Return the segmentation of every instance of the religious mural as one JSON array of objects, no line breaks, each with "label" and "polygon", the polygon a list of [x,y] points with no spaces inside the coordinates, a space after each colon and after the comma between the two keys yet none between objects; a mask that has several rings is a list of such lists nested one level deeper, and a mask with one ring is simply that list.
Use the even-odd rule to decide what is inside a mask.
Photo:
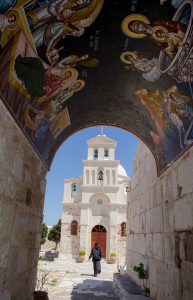
[{"label": "religious mural", "polygon": [[145,142],[154,155],[157,164],[158,174],[162,172],[193,144],[193,26],[192,22],[193,12],[193,0],[124,0],[120,1],[112,0],[5,0],[0,2],[0,89],[1,99],[8,109],[45,164],[49,168],[55,153],[63,141],[74,132],[84,127],[103,124],[121,127],[132,132]]}]

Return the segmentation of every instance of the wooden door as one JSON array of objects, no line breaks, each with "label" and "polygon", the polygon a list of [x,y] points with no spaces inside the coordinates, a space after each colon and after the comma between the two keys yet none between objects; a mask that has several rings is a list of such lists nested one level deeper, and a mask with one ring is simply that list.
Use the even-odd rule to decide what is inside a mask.
[{"label": "wooden door", "polygon": [[100,225],[96,225],[92,230],[91,237],[91,248],[93,248],[96,242],[99,243],[101,249],[102,257],[106,257],[106,228],[105,230],[104,226]]}]

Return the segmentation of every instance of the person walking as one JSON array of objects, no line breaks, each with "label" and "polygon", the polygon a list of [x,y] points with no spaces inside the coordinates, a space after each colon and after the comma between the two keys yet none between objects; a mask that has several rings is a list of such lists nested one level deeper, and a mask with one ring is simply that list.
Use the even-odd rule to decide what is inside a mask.
[{"label": "person walking", "polygon": [[101,258],[101,251],[100,247],[98,243],[95,243],[95,246],[92,248],[91,253],[89,257],[89,261],[92,256],[93,266],[94,272],[94,276],[96,277],[98,276],[96,275],[101,273],[101,262],[100,264]]}]

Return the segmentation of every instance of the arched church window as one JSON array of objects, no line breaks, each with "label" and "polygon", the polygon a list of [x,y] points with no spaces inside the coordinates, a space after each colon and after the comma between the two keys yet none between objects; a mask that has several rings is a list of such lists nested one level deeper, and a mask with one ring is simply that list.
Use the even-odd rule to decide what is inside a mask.
[{"label": "arched church window", "polygon": [[93,227],[92,232],[106,232],[106,230],[104,226],[100,225],[97,225]]},{"label": "arched church window", "polygon": [[78,225],[77,221],[72,221],[71,226],[71,235],[77,235],[78,231]]},{"label": "arched church window", "polygon": [[76,192],[77,190],[77,186],[74,182],[72,185],[72,192]]},{"label": "arched church window", "polygon": [[121,235],[122,237],[126,237],[126,222],[122,222],[124,223],[121,223]]},{"label": "arched church window", "polygon": [[98,158],[98,149],[94,149],[94,155],[93,156],[94,160],[97,160]]},{"label": "arched church window", "polygon": [[106,149],[104,151],[104,157],[107,158],[109,157],[109,151],[110,150]]}]

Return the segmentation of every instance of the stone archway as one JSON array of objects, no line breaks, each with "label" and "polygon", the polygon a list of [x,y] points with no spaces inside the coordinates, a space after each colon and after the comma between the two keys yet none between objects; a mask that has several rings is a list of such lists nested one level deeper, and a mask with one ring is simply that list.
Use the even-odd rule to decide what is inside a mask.
[{"label": "stone archway", "polygon": [[[147,178],[149,198],[145,207],[152,205],[153,213],[148,207],[146,216],[141,219],[139,214],[135,219],[137,233],[141,232],[139,246],[143,244],[144,232],[149,225],[143,220],[149,220],[155,215],[155,237],[152,242],[151,232],[147,243],[155,258],[152,263],[152,270],[158,268],[165,274],[169,265],[173,266],[177,258],[176,273],[183,273],[183,278],[192,278],[187,273],[187,266],[192,270],[192,254],[186,251],[179,257],[182,246],[179,242],[178,235],[193,228],[192,211],[192,154],[191,144],[193,140],[192,129],[193,125],[192,84],[193,80],[192,71],[193,60],[191,55],[193,40],[192,33],[192,0],[176,1],[178,7],[171,6],[174,1],[132,1],[100,0],[86,1],[89,9],[77,7],[76,11],[71,14],[61,14],[74,18],[71,26],[81,25],[75,33],[80,35],[71,42],[65,37],[56,45],[62,59],[71,56],[67,72],[53,72],[53,63],[48,60],[52,55],[45,45],[39,45],[35,43],[33,26],[42,25],[45,19],[37,22],[39,16],[34,6],[26,10],[22,6],[29,6],[30,0],[9,1],[0,12],[3,20],[0,44],[0,97],[4,105],[0,103],[0,180],[0,224],[1,232],[0,261],[0,299],[29,300],[34,289],[39,248],[39,234],[43,213],[45,182],[46,173],[58,148],[70,135],[83,128],[102,124],[116,126],[132,132],[145,142],[153,154],[156,161],[159,175],[186,151],[186,155],[175,165],[175,169],[168,170],[153,188],[151,176]],[[182,20],[187,29],[185,35],[180,24],[183,41],[179,34],[176,41],[165,49],[165,55],[161,55],[156,31],[161,30],[166,33],[166,23],[171,24],[173,19],[178,22]],[[143,33],[138,40],[134,31],[132,34],[128,21],[142,21],[152,27],[152,38],[148,39]],[[164,216],[159,204],[155,207],[154,191],[159,191],[158,201],[163,202],[163,209],[167,214],[163,226],[168,230],[167,234],[157,235],[157,219]],[[92,68],[78,63],[80,56],[88,52],[92,60]],[[174,299],[192,299],[192,292],[188,290],[190,285],[188,279],[183,288],[184,295]],[[55,24],[58,11],[55,6],[56,15],[49,15],[48,8],[42,15]],[[183,236],[184,250],[193,242]],[[157,253],[156,244],[163,244],[163,253]],[[178,233],[176,239],[172,239],[172,251],[168,251],[173,233]],[[165,59],[167,52],[174,48],[176,52]],[[167,268],[164,270],[156,260],[163,261]],[[41,35],[46,39],[51,29],[46,27],[46,33]],[[78,88],[73,86],[78,80],[83,84]],[[70,70],[70,79],[63,79],[64,73],[68,75]],[[68,25],[61,22],[62,27],[69,31]],[[165,64],[165,68],[157,68],[157,64]],[[51,68],[56,85],[49,74]],[[62,89],[62,93],[56,93],[58,85]],[[159,77],[150,76],[155,69],[159,72],[154,74]],[[34,86],[40,83],[41,87],[34,90]],[[187,7],[188,19],[183,12]],[[155,167],[151,175],[157,176]],[[70,32],[62,32],[62,38]],[[73,53],[77,54],[74,61]],[[133,69],[127,67],[133,64]],[[147,184],[142,180],[142,186]],[[161,290],[166,290],[164,284]],[[56,73],[60,74],[59,81]],[[130,240],[131,245],[136,241]],[[122,52],[126,50],[126,57]],[[149,161],[145,163],[149,168]],[[139,178],[143,178],[142,171]],[[134,13],[139,14],[133,18]],[[104,7],[100,16],[103,3]]]}]

